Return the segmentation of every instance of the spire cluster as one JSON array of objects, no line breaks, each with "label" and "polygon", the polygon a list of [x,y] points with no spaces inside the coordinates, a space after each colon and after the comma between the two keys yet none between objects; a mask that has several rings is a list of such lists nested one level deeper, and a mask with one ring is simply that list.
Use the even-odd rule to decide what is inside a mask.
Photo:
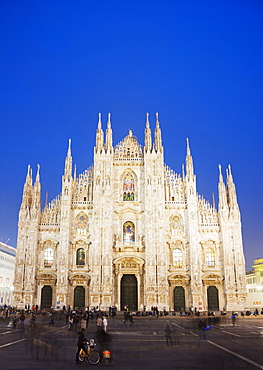
[{"label": "spire cluster", "polygon": [[112,144],[113,140],[112,139],[111,117],[111,113],[108,113],[108,117],[106,133],[106,139],[104,144],[104,133],[102,129],[101,113],[99,113],[98,126],[96,133],[96,144],[95,149],[96,153],[101,153],[104,149],[107,153],[111,153],[113,149]]},{"label": "spire cluster", "polygon": [[152,138],[150,126],[149,117],[149,113],[146,113],[146,119],[145,138],[145,151],[146,153],[150,153],[154,151],[157,153],[159,152],[162,153],[163,151],[162,143],[162,139],[158,113],[156,113],[156,122],[154,134],[154,144],[152,144]]},{"label": "spire cluster", "polygon": [[[96,132],[96,141],[95,152],[100,154],[103,150],[107,153],[113,153],[113,141],[112,139],[111,116],[109,112],[108,116],[107,126],[106,133],[106,139],[104,143],[104,133],[102,127],[101,115],[99,112],[98,126]],[[159,152],[163,152],[162,142],[162,138],[160,126],[158,113],[156,113],[156,125],[154,133],[154,144],[152,144],[152,135],[150,125],[149,117],[149,113],[146,113],[146,117],[145,140],[145,152],[150,153],[154,151],[157,153]],[[129,136],[133,137],[133,134],[131,130],[129,130]]]},{"label": "spire cluster", "polygon": [[234,183],[230,164],[226,170],[226,185],[225,185],[222,173],[222,168],[220,164],[219,166],[219,181],[218,185],[219,201],[219,210],[223,211],[224,210],[229,211],[231,215],[236,216],[239,218],[239,209],[237,201],[237,197],[235,185]]},{"label": "spire cluster", "polygon": [[37,167],[37,171],[34,185],[33,183],[32,168],[29,164],[28,166],[25,184],[24,185],[22,200],[21,209],[22,209],[30,211],[33,209],[37,210],[40,209],[41,203],[41,195],[40,174],[40,166],[38,163]]}]

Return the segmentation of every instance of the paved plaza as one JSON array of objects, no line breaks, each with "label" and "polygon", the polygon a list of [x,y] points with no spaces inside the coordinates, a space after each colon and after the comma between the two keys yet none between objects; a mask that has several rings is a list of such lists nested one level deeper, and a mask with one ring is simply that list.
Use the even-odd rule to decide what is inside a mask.
[{"label": "paved plaza", "polygon": [[[134,317],[134,324],[126,326],[123,321],[123,317],[120,312],[115,318],[108,318],[108,331],[110,339],[108,346],[112,353],[112,362],[108,368],[126,370],[143,370],[148,369],[159,370],[187,370],[202,369],[211,370],[234,369],[263,369],[263,317],[244,318],[238,317],[234,328],[229,317],[220,317],[220,322],[210,322],[214,326],[204,333],[197,328],[200,318],[192,317],[167,316],[158,318],[149,316],[143,317]],[[107,368],[103,360],[97,365],[91,365],[86,361],[80,365],[75,364],[75,354],[78,335],[76,330],[68,330],[65,320],[55,320],[54,327],[48,325],[48,318],[37,317],[36,328],[15,329],[6,321],[0,322],[0,355],[1,361],[0,368],[8,370],[66,370],[78,368],[95,367],[102,370]],[[86,334],[86,338],[95,338],[97,342],[97,349],[101,350],[99,340],[97,336],[95,323],[90,320]],[[167,323],[172,330],[171,338],[173,346],[167,346],[166,338],[164,333]]]}]

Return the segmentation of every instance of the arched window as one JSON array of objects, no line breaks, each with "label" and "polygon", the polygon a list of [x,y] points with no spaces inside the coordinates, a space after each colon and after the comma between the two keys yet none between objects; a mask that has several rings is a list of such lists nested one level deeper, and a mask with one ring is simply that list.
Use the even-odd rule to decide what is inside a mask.
[{"label": "arched window", "polygon": [[87,235],[88,231],[88,218],[86,214],[82,213],[81,214],[77,216],[76,220],[77,226],[77,234],[80,235]]},{"label": "arched window", "polygon": [[54,252],[53,248],[49,248],[51,247],[44,249],[44,265],[45,267],[49,267],[52,266],[54,258]]},{"label": "arched window", "polygon": [[135,189],[134,184],[134,177],[131,172],[127,172],[124,177],[123,180],[123,201],[134,201],[134,193]]},{"label": "arched window", "polygon": [[215,265],[215,253],[213,249],[212,248],[208,248],[207,250],[206,248],[206,265],[211,266]]},{"label": "arched window", "polygon": [[177,267],[182,267],[183,259],[182,250],[178,248],[177,248],[173,250],[173,265]]},{"label": "arched window", "polygon": [[76,265],[85,265],[85,250],[83,248],[79,248],[76,253]]},{"label": "arched window", "polygon": [[123,242],[134,242],[135,240],[135,226],[133,222],[129,221],[128,221],[123,224]]},{"label": "arched window", "polygon": [[175,215],[170,218],[170,231],[172,235],[177,235],[182,233],[183,231],[183,226],[182,221],[180,217],[181,216]]}]

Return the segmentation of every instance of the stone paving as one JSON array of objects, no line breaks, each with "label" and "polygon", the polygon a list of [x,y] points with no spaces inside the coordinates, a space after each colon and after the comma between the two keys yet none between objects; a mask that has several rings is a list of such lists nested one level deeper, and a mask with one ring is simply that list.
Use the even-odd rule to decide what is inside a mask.
[{"label": "stone paving", "polygon": [[[114,319],[108,318],[108,327],[111,340],[109,347],[112,353],[112,362],[109,367],[113,369],[130,370],[188,370],[254,369],[263,369],[263,318],[249,320],[238,318],[236,327],[231,326],[231,320],[227,319],[221,320],[220,327],[207,331],[205,339],[201,339],[198,329],[198,318],[183,318],[168,316],[160,318],[148,317],[135,317],[133,326],[125,326],[121,314]],[[89,366],[94,366],[85,361],[82,365],[75,365],[75,354],[77,339],[77,332],[68,330],[64,321],[55,321],[55,326],[51,327],[44,323],[39,321],[37,328],[33,328],[26,331],[10,328],[4,323],[0,324],[0,351],[1,359],[0,368],[12,370],[44,370],[48,369],[65,370]],[[173,331],[172,336],[173,346],[167,347],[164,329],[168,322]],[[90,322],[86,335],[88,339],[94,336],[98,343],[95,323]],[[98,369],[106,369],[105,363],[101,361],[97,366]],[[101,350],[99,342],[96,349]]]}]

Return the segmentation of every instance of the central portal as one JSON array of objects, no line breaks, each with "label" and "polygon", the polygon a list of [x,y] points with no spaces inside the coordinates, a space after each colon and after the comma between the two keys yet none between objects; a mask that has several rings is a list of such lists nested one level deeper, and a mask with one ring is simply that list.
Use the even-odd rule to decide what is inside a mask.
[{"label": "central portal", "polygon": [[128,306],[128,310],[131,311],[137,311],[138,309],[138,292],[137,279],[135,275],[131,274],[124,274],[121,280],[121,309],[124,310],[124,306]]}]

